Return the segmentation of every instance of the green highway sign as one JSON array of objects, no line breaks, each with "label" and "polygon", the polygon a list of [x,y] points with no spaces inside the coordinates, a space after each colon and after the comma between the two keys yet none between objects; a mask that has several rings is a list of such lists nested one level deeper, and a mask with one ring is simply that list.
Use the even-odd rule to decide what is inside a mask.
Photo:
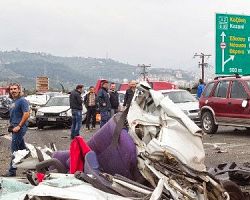
[{"label": "green highway sign", "polygon": [[250,16],[237,15],[227,14],[216,14],[216,55],[215,62],[216,60],[215,74],[232,74],[236,73],[241,74],[250,74]]}]

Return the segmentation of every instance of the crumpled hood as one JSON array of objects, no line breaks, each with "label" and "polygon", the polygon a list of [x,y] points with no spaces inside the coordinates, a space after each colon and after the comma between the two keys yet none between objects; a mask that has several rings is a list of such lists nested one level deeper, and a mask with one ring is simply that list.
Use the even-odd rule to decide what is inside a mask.
[{"label": "crumpled hood", "polygon": [[[127,118],[130,129],[130,133],[137,145],[138,154],[146,151],[152,155],[167,152],[174,156],[185,165],[194,170],[199,171],[206,171],[206,168],[204,164],[205,154],[202,142],[202,131],[188,116],[184,114],[182,110],[167,97],[164,97],[160,92],[149,89],[147,90],[137,90],[132,101]],[[138,136],[138,127],[143,126],[143,136]]]}]

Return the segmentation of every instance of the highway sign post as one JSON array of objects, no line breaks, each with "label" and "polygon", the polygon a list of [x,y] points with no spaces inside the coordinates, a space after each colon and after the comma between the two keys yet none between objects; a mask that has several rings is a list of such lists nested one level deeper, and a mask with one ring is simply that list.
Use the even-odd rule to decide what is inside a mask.
[{"label": "highway sign post", "polygon": [[250,16],[237,15],[227,14],[216,14],[216,53],[215,64],[216,62],[215,73],[218,74],[232,74],[236,73],[241,74],[250,74]]}]

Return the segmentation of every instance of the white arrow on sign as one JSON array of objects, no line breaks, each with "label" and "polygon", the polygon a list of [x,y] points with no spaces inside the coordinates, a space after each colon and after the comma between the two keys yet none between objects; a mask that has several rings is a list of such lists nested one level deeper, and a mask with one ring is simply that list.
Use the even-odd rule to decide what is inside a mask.
[{"label": "white arrow on sign", "polygon": [[224,63],[224,65],[231,60],[233,61],[235,56],[234,55],[230,55],[230,59],[229,57]]},{"label": "white arrow on sign", "polygon": [[[224,72],[225,66],[225,64],[232,60],[233,61],[235,56],[234,55],[230,55],[230,56],[225,62],[225,58],[224,49],[226,48],[222,48],[222,72]],[[225,41],[225,39],[226,35],[223,31],[220,36],[221,36],[222,40],[222,43],[226,42]]]}]

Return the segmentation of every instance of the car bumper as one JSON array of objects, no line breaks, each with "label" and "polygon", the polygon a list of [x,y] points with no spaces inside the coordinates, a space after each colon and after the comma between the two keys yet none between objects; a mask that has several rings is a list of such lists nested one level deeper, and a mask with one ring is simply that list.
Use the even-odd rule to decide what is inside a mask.
[{"label": "car bumper", "polygon": [[49,125],[64,124],[71,124],[72,122],[72,117],[65,116],[61,117],[47,117],[37,116],[36,118],[36,122],[43,125]]},{"label": "car bumper", "polygon": [[200,115],[198,114],[194,115],[188,115],[189,118],[193,121],[194,121],[195,124],[199,126],[201,125],[201,122]]}]

